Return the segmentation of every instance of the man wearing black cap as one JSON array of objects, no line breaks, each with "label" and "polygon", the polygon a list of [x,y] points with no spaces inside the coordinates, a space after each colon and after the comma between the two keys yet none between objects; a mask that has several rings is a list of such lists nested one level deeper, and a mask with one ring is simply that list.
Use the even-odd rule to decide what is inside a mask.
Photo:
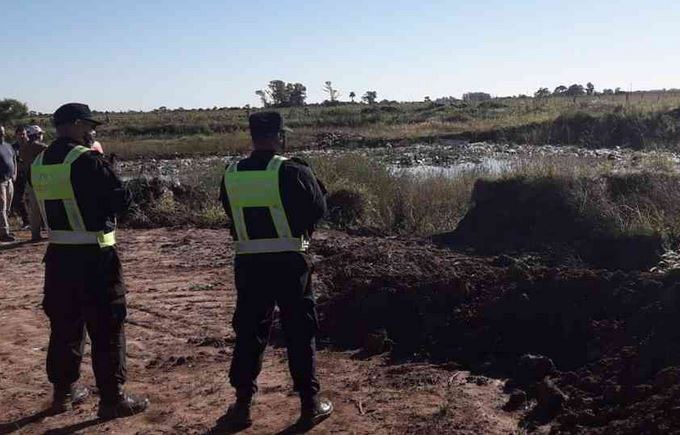
[{"label": "man wearing black cap", "polygon": [[250,116],[249,121],[253,150],[249,157],[228,166],[222,181],[220,198],[232,224],[231,232],[235,243],[235,281],[237,293],[237,305],[233,320],[236,341],[229,376],[231,385],[236,389],[236,401],[218,423],[237,429],[248,427],[252,423],[250,415],[251,400],[257,389],[256,379],[261,370],[263,353],[267,344],[275,305],[278,305],[288,349],[289,366],[295,390],[301,397],[301,413],[297,426],[311,427],[330,415],[333,409],[331,401],[319,397],[320,386],[315,373],[315,336],[317,325],[314,296],[311,286],[312,264],[306,252],[316,223],[326,211],[325,190],[306,163],[298,158],[287,159],[277,154],[285,147],[285,130],[282,118],[277,112],[260,112]]},{"label": "man wearing black cap", "polygon": [[76,103],[62,105],[52,116],[58,137],[46,150],[38,155],[30,168],[29,181],[35,192],[41,213],[48,229],[49,243],[45,257],[45,277],[43,307],[50,321],[51,332],[47,358],[47,375],[55,389],[51,410],[55,413],[62,412],[83,401],[88,395],[87,389],[77,385],[85,340],[84,334],[86,329],[92,342],[92,363],[100,398],[98,416],[105,419],[131,415],[144,411],[148,405],[148,399],[125,394],[122,387],[126,379],[126,364],[124,322],[126,315],[125,287],[119,258],[115,248],[115,215],[129,208],[131,197],[107,162],[98,153],[89,151],[94,129],[101,123],[94,119],[87,105]]}]

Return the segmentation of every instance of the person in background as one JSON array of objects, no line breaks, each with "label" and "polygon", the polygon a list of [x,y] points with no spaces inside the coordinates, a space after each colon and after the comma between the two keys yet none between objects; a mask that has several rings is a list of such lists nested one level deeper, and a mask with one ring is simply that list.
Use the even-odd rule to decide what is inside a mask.
[{"label": "person in background", "polygon": [[28,136],[26,132],[26,129],[24,125],[18,125],[15,129],[15,142],[11,145],[17,154],[18,154],[20,147],[28,142]]},{"label": "person in background", "polygon": [[[22,222],[22,228],[27,229],[30,224],[28,212],[24,200],[24,196],[26,181],[26,175],[20,171],[18,171],[16,180],[14,184],[14,196],[12,202],[11,209],[14,214],[19,216]],[[28,143],[28,138],[24,125],[20,125],[15,128],[15,141],[12,146],[17,156],[17,163],[20,164],[18,156],[19,149],[24,145]]]},{"label": "person in background", "polygon": [[[19,172],[26,178],[31,165],[39,154],[44,151],[47,147],[43,142],[44,133],[41,127],[37,125],[31,125],[26,128],[26,133],[28,137],[28,142],[19,148]],[[38,203],[35,197],[35,194],[30,184],[26,184],[23,199],[28,212],[28,216],[32,235],[31,240],[36,241],[42,240],[41,229],[43,223]]]},{"label": "person in background", "polygon": [[17,174],[17,167],[16,154],[11,145],[5,142],[5,130],[4,126],[0,126],[0,242],[12,242],[16,240],[15,236],[9,232],[9,213],[12,201],[13,193],[13,184]]}]

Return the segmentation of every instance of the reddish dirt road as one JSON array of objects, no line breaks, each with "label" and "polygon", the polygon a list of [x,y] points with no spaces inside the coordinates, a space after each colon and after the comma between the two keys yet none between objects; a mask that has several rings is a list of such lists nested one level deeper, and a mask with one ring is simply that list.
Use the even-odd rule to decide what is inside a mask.
[{"label": "reddish dirt road", "polygon": [[[106,433],[127,434],[208,433],[232,399],[232,390],[228,385],[227,370],[232,350],[233,336],[230,321],[235,305],[230,244],[225,231],[160,229],[143,231],[122,231],[119,237],[128,289],[128,390],[149,395],[152,403],[150,410],[143,415],[103,423],[96,419],[97,397],[90,398],[83,406],[62,415],[40,419],[34,416],[49,403],[51,391],[44,370],[49,325],[40,305],[44,269],[40,262],[45,249],[45,243],[0,248],[0,433]],[[324,350],[319,353],[319,373],[325,393],[336,405],[336,413],[312,433],[424,433],[507,434],[516,432],[518,415],[503,412],[500,408],[507,399],[501,392],[501,382],[471,377],[467,372],[444,368],[425,363],[393,364],[384,356],[358,360],[353,353]],[[297,417],[298,399],[292,395],[284,348],[269,348],[260,380],[261,390],[254,408],[255,425],[244,433],[277,433],[287,428]],[[82,368],[82,382],[92,388],[94,384],[88,353]]]}]

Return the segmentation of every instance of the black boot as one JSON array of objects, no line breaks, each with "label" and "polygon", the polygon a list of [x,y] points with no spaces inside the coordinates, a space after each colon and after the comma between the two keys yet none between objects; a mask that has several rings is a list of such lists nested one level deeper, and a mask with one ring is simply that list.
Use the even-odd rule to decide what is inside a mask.
[{"label": "black boot", "polygon": [[75,406],[85,401],[85,400],[89,395],[89,391],[86,387],[74,384],[67,386],[54,386],[53,400],[49,409],[50,413],[59,414],[71,410]]},{"label": "black boot", "polygon": [[332,402],[328,399],[319,397],[317,394],[312,396],[301,396],[301,414],[296,424],[298,428],[307,430],[315,426],[330,416],[334,410]]},{"label": "black boot", "polygon": [[247,428],[252,425],[251,412],[251,406],[252,402],[250,397],[238,397],[234,404],[230,405],[225,414],[217,420],[217,426],[234,431],[239,431]]},{"label": "black boot", "polygon": [[100,418],[106,420],[130,416],[143,412],[148,408],[150,402],[148,398],[134,395],[130,395],[124,392],[122,388],[118,388],[117,392],[113,394],[102,394],[97,415]]}]

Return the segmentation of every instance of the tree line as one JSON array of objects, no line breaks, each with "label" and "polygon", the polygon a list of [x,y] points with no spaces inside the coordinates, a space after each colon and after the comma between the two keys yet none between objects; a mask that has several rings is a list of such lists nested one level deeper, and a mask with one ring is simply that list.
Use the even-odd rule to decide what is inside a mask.
[{"label": "tree line", "polygon": [[[265,89],[256,90],[255,93],[260,99],[264,107],[299,107],[306,105],[307,91],[307,87],[300,83],[288,83],[281,80],[271,80]],[[331,81],[325,81],[321,89],[329,96],[322,104],[327,105],[333,105],[342,104],[339,99],[341,95],[340,91],[333,85]],[[377,91],[366,91],[361,98],[361,101],[368,104],[375,104],[377,100]],[[355,103],[356,93],[352,91],[348,94],[352,104]]]},{"label": "tree line", "polygon": [[[534,94],[534,97],[539,98],[543,98],[553,96],[566,96],[573,97],[586,95],[590,96],[594,95],[598,95],[592,82],[588,82],[585,87],[580,84],[573,84],[569,87],[562,85],[557,86],[552,92],[547,88],[543,87],[539,88]],[[626,93],[619,87],[612,89],[605,89],[599,94],[604,95],[616,95]]]}]

